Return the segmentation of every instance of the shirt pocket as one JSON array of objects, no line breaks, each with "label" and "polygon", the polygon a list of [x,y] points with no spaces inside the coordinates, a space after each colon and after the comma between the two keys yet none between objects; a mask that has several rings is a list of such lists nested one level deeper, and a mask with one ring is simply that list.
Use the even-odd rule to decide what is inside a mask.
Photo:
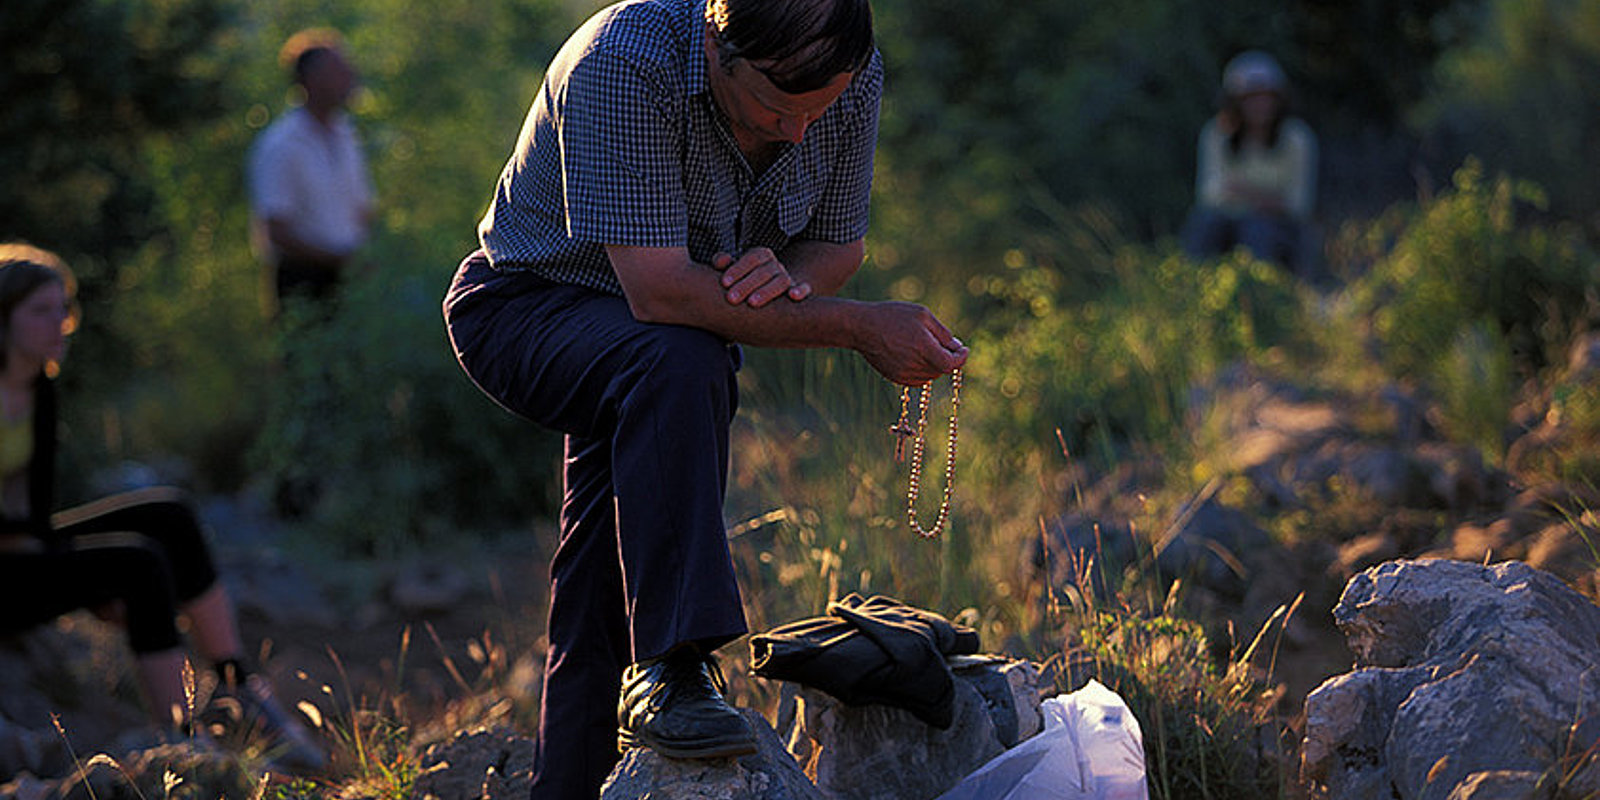
[{"label": "shirt pocket", "polygon": [[792,186],[781,193],[777,206],[777,223],[784,236],[791,238],[798,236],[808,227],[815,211],[819,193],[815,183],[805,183],[804,185]]}]

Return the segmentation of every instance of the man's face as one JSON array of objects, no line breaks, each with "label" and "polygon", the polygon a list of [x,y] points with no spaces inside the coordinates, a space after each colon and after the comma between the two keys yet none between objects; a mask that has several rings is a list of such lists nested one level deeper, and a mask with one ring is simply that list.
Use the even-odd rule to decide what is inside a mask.
[{"label": "man's face", "polygon": [[743,147],[750,148],[785,142],[798,143],[811,123],[815,121],[843,94],[853,77],[853,73],[842,73],[817,90],[799,94],[789,94],[776,87],[762,70],[773,67],[772,63],[732,57],[724,64],[716,50],[711,36],[707,36],[708,80],[715,100],[728,120],[736,138]]},{"label": "man's face", "polygon": [[357,73],[342,53],[334,48],[321,53],[307,67],[304,79],[304,85],[308,96],[326,105],[341,106],[348,100],[357,83]]}]

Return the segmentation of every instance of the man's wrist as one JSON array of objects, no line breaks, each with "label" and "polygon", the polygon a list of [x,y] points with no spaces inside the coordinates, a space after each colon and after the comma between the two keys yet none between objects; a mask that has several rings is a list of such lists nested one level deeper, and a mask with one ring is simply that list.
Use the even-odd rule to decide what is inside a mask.
[{"label": "man's wrist", "polygon": [[830,346],[840,347],[859,352],[866,333],[866,320],[873,304],[868,302],[834,297],[816,297],[807,301],[831,306],[833,319],[828,321],[827,330],[837,334],[836,340],[829,342]]}]

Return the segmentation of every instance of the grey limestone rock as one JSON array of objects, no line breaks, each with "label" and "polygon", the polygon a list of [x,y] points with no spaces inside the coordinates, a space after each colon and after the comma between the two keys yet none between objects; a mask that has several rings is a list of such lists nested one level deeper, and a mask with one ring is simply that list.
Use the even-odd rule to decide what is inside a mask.
[{"label": "grey limestone rock", "polygon": [[421,760],[420,773],[413,785],[412,797],[418,800],[496,800],[503,798],[525,799],[529,796],[533,758],[533,741],[503,728],[480,729],[460,733],[449,741],[428,747]]},{"label": "grey limestone rock", "polygon": [[1003,659],[975,659],[955,661],[955,718],[949,729],[940,730],[918,720],[907,711],[882,705],[847,706],[821,691],[786,684],[777,724],[791,751],[828,800],[906,800],[936,797],[1013,744],[1037,732],[1041,728],[1039,675],[1031,664]]},{"label": "grey limestone rock", "polygon": [[824,800],[824,795],[818,791],[788,752],[772,728],[760,714],[747,709],[740,709],[757,734],[758,750],[755,754],[731,759],[670,759],[647,749],[632,749],[625,754],[602,788],[601,800],[646,800],[650,798],[672,798],[676,800]]},{"label": "grey limestone rock", "polygon": [[1444,800],[1448,798],[1537,797],[1557,774],[1574,797],[1600,792],[1600,766],[1584,755],[1600,741],[1600,678],[1600,608],[1550,575],[1516,561],[1487,566],[1448,560],[1391,561],[1361,572],[1350,581],[1333,613],[1356,658],[1354,671],[1328,680],[1306,699],[1306,733],[1302,758],[1302,777],[1326,790],[1331,800],[1393,796],[1407,800]]}]

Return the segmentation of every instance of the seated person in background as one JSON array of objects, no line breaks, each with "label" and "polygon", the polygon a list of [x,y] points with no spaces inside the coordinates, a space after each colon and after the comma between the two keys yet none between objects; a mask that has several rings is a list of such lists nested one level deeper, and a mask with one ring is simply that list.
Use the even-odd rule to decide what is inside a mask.
[{"label": "seated person in background", "polygon": [[179,739],[195,733],[182,679],[186,657],[176,618],[185,615],[196,650],[217,670],[219,695],[233,698],[279,745],[276,762],[290,768],[319,768],[326,760],[304,729],[280,707],[263,677],[248,671],[232,605],[218,577],[198,518],[176,489],[156,488],[120,494],[52,515],[56,440],[55,376],[77,318],[72,274],[55,254],[22,244],[0,244],[0,634],[16,633],[85,607],[124,623],[156,729]]},{"label": "seated person in background", "polygon": [[1230,61],[1224,71],[1220,110],[1202,129],[1198,146],[1196,203],[1181,233],[1185,254],[1199,260],[1225,253],[1240,245],[1250,250],[1257,258],[1300,270],[1310,268],[1301,252],[1312,210],[1317,178],[1317,141],[1308,125],[1287,113],[1288,82],[1273,56],[1259,51],[1246,51]]}]

